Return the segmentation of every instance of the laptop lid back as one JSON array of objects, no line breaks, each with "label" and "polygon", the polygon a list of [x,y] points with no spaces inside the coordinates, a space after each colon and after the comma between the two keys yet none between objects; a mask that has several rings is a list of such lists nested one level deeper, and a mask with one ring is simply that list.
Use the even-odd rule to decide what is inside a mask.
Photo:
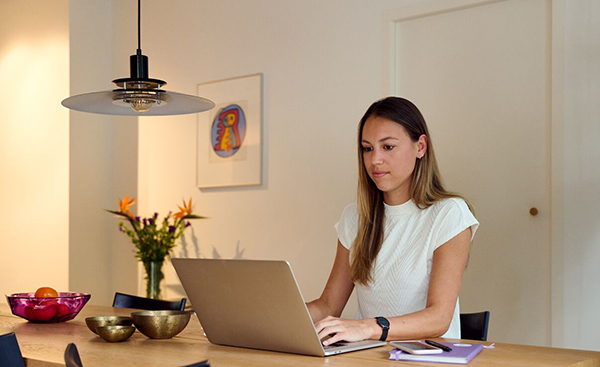
[{"label": "laptop lid back", "polygon": [[309,313],[288,262],[284,261],[201,259],[173,258],[172,262],[204,330],[209,341],[216,344],[321,356],[324,352],[315,330]]}]

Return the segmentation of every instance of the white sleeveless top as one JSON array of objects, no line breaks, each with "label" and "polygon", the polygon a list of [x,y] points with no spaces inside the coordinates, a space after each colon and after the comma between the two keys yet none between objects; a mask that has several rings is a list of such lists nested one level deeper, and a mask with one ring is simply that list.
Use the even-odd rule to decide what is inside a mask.
[{"label": "white sleeveless top", "polygon": [[[358,301],[358,309],[355,319],[361,319],[382,316],[389,317],[400,316],[422,310],[426,307],[428,287],[432,266],[434,250],[471,226],[471,241],[479,225],[463,199],[451,198],[439,201],[425,209],[419,209],[412,200],[400,205],[392,206],[385,204],[385,220],[383,244],[375,261],[372,274],[374,279],[368,286],[355,284]],[[346,207],[339,222],[335,224],[340,242],[352,253],[352,247],[358,231],[358,215],[356,202]],[[451,338],[460,338],[460,313],[458,298],[450,327],[442,337]]]}]

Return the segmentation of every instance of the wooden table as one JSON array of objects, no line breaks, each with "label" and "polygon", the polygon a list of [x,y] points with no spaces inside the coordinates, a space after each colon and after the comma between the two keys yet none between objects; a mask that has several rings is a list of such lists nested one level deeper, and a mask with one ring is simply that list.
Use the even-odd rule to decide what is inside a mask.
[{"label": "wooden table", "polygon": [[[27,367],[64,367],[64,352],[68,343],[76,343],[85,367],[141,366],[146,367],[178,367],[208,359],[213,367],[246,366],[346,366],[350,367],[403,365],[408,366],[450,366],[445,364],[387,361],[390,347],[382,347],[324,358],[213,345],[204,337],[198,320],[194,315],[185,330],[173,339],[157,340],[149,339],[137,331],[128,341],[117,343],[108,343],[101,339],[90,331],[85,324],[85,316],[129,315],[131,310],[100,306],[86,305],[80,314],[73,320],[64,323],[52,324],[34,324],[11,314],[8,304],[0,305],[0,334],[15,332]],[[496,343],[494,349],[485,349],[468,365],[472,367],[483,366],[600,366],[600,352],[586,351]]]}]

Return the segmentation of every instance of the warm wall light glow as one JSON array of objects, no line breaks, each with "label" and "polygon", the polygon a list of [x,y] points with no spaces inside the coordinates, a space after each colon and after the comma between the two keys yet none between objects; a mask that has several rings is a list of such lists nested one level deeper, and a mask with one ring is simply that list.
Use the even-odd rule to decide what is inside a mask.
[{"label": "warm wall light glow", "polygon": [[[68,154],[69,150],[68,111],[60,105],[60,99],[69,93],[69,61],[68,32],[66,28],[63,37],[40,38],[43,29],[12,33],[14,37],[21,37],[19,41],[3,36],[0,45],[0,77],[5,87],[0,89],[2,132],[0,136],[0,220],[8,230],[3,232],[2,255],[0,259],[0,278],[4,279],[0,288],[0,294],[33,290],[42,285],[49,285],[62,290],[68,289]],[[25,272],[17,269],[34,269]]]},{"label": "warm wall light glow", "polygon": [[[11,88],[0,88],[0,97],[5,101],[10,101],[10,104],[3,106],[3,117],[12,121],[19,120],[20,124],[7,124],[4,137],[19,138],[26,138],[29,142],[29,153],[34,154],[44,147],[37,144],[47,139],[57,125],[53,121],[60,119],[68,118],[68,112],[61,108],[60,103],[61,97],[68,93],[68,62],[66,65],[64,55],[68,55],[68,40],[53,39],[41,44],[30,44],[22,43],[14,45],[0,55],[0,73],[5,84]],[[23,143],[12,139],[15,144]],[[58,99],[59,105],[55,105]]]}]

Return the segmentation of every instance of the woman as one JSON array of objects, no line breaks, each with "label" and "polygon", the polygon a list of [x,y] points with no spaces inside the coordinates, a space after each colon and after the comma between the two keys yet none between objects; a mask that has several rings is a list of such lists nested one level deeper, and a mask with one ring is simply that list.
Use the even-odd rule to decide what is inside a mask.
[{"label": "woman", "polygon": [[[367,339],[392,340],[418,339],[432,337],[460,338],[460,326],[458,296],[464,269],[467,263],[471,241],[479,224],[464,199],[444,189],[438,169],[430,136],[423,117],[415,105],[403,98],[389,97],[372,104],[360,121],[358,135],[359,182],[357,203],[347,206],[335,227],[338,233],[337,252],[331,273],[321,297],[309,303],[308,307],[319,335],[325,346],[341,340],[354,341]],[[355,321],[339,318],[355,286],[357,290],[358,310]]]}]

